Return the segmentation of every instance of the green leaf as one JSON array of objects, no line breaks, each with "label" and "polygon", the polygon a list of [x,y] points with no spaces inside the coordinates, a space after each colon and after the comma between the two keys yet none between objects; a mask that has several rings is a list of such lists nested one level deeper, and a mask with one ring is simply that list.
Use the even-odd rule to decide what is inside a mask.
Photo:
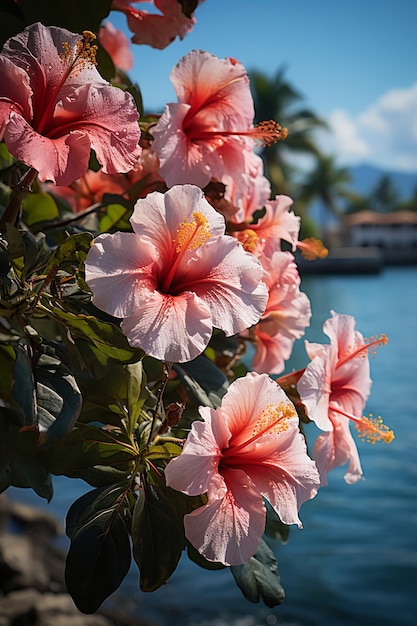
[{"label": "green leaf", "polygon": [[272,551],[268,546],[265,541],[261,540],[258,550],[245,564],[238,566],[231,566],[231,571],[238,586],[247,600],[256,603],[262,598],[265,605],[272,608],[282,603],[285,597],[285,593],[280,583],[280,579],[278,571],[277,562]]},{"label": "green leaf", "polygon": [[81,393],[74,376],[68,368],[61,360],[55,350],[49,345],[43,344],[36,355],[34,372],[36,401],[36,411],[38,428],[41,434],[41,439],[44,445],[51,445],[70,432],[80,412],[82,404]]},{"label": "green leaf", "polygon": [[269,537],[273,539],[280,540],[284,544],[288,542],[290,531],[290,527],[282,522],[279,517],[275,511],[267,501],[266,503],[266,523],[265,534]]},{"label": "green leaf", "polygon": [[99,227],[100,233],[109,232],[123,219],[130,210],[121,204],[109,204],[106,208],[105,214],[104,212],[99,222]]},{"label": "green leaf", "polygon": [[105,466],[109,468],[115,468],[126,473],[130,473],[132,461],[136,458],[136,451],[132,448],[130,443],[120,432],[107,430],[94,426],[83,424],[78,422],[75,428],[63,439],[57,444],[42,452],[46,465],[51,472],[58,475],[77,476],[84,476],[84,472],[98,466]]},{"label": "green leaf", "polygon": [[63,242],[61,242],[53,252],[47,262],[45,270],[45,274],[56,272],[59,269],[65,269],[69,267],[79,267],[84,260],[90,248],[93,237],[92,233],[77,233],[65,238]]},{"label": "green leaf", "polygon": [[22,202],[25,223],[30,226],[39,222],[49,221],[54,219],[59,216],[59,213],[57,205],[55,201],[51,195],[47,193],[31,193],[26,196]]},{"label": "green leaf", "polygon": [[187,547],[187,554],[191,561],[192,561],[204,569],[210,570],[212,571],[221,569],[225,569],[227,567],[223,563],[217,562],[209,561],[202,555],[190,544]]},{"label": "green leaf", "polygon": [[140,571],[140,587],[142,591],[154,591],[167,581],[176,568],[182,552],[182,544],[179,531],[181,527],[176,508],[165,491],[144,481],[133,510],[132,525],[133,554]]},{"label": "green leaf", "polygon": [[197,405],[209,406],[213,408],[220,406],[222,397],[226,392],[229,385],[228,379],[223,373],[212,361],[203,354],[190,362],[180,364],[174,364],[173,368],[188,393],[194,398]]},{"label": "green leaf", "polygon": [[127,381],[127,399],[128,413],[127,418],[125,421],[128,435],[132,435],[140,418],[141,412],[145,402],[149,396],[149,392],[146,385],[147,381],[142,362],[126,365]]},{"label": "green leaf", "polygon": [[35,405],[35,395],[33,371],[32,369],[33,365],[32,360],[28,353],[28,346],[22,342],[18,342],[15,347],[16,353],[16,358],[13,369],[13,398],[15,402],[21,410],[22,418],[19,426],[37,425]]},{"label": "green leaf", "polygon": [[87,29],[97,33],[101,22],[109,13],[112,0],[91,0],[87,3],[83,0],[55,0],[51,2],[47,0],[18,0],[19,15],[12,15],[8,12],[6,7],[0,6],[0,49],[8,38],[20,32],[27,26],[35,22],[39,21],[46,25],[53,25],[63,27],[75,33],[80,33]]},{"label": "green leaf", "polygon": [[124,508],[127,504],[125,489],[125,484],[98,488],[82,496],[69,509],[66,520],[66,531],[71,543],[66,562],[65,575],[67,589],[79,610],[88,614],[95,612],[106,598],[117,590],[129,570],[131,559],[131,552],[129,536],[126,526]]},{"label": "green leaf", "polygon": [[33,432],[19,432],[19,428],[8,420],[5,415],[0,412],[0,492],[4,491],[10,486],[22,488],[31,488],[40,496],[50,501],[53,494],[53,489],[50,474],[36,456],[38,448],[37,441],[37,434]]},{"label": "green leaf", "polygon": [[69,326],[75,339],[79,336],[87,338],[106,355],[118,361],[125,363],[130,363],[140,360],[144,354],[142,350],[130,347],[126,338],[121,331],[115,324],[108,322],[104,322],[93,316],[72,313],[64,311],[57,307],[52,307],[51,311],[54,316],[68,327]]}]

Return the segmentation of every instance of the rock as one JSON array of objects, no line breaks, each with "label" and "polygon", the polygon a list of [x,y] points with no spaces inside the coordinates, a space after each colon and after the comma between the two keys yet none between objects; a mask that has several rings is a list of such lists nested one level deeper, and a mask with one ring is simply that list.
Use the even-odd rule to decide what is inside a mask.
[{"label": "rock", "polygon": [[80,613],[76,608],[70,597],[66,594],[41,593],[34,589],[23,589],[18,591],[14,591],[0,599],[0,615],[4,623],[0,622],[1,626],[11,626],[15,624],[43,626],[112,626],[111,622],[103,616],[99,615],[86,616]]},{"label": "rock", "polygon": [[136,613],[137,609],[134,605],[128,610],[124,602],[118,608],[117,603],[108,602],[92,616],[80,613],[66,590],[64,577],[65,555],[53,542],[63,532],[54,517],[41,509],[9,500],[4,494],[0,494],[0,626],[155,626],[149,622],[139,619]]}]

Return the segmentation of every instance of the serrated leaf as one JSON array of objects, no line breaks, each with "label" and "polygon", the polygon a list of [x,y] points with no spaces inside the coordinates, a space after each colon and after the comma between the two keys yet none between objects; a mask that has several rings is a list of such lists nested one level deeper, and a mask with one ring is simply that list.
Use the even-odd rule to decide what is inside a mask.
[{"label": "serrated leaf", "polygon": [[277,564],[274,554],[265,541],[261,540],[258,550],[245,564],[238,566],[231,566],[231,571],[239,588],[240,588],[245,598],[254,603],[258,603],[261,597],[265,605],[272,608],[282,603],[285,597],[285,593],[280,581]]},{"label": "serrated leaf", "polygon": [[125,504],[125,484],[99,488],[89,492],[73,503],[68,512],[66,522],[66,531],[71,540],[71,545],[66,559],[65,577],[67,589],[79,610],[87,614],[95,612],[106,598],[112,594],[119,587],[129,570],[131,559],[131,552],[129,536],[126,526],[123,511]]},{"label": "serrated leaf", "polygon": [[179,533],[180,524],[176,509],[165,491],[144,481],[142,488],[139,492],[133,511],[132,520],[132,526],[133,554],[140,571],[140,587],[142,591],[153,591],[160,587],[171,575],[175,571],[181,555],[182,549]]}]

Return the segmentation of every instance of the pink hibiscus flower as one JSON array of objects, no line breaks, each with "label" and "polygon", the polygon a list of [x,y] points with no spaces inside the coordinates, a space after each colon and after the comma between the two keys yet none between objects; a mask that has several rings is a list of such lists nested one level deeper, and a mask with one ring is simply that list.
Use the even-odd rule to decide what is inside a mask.
[{"label": "pink hibiscus flower", "polygon": [[163,49],[169,45],[177,36],[182,40],[192,29],[196,21],[195,17],[184,13],[183,5],[177,0],[147,0],[146,4],[153,4],[161,13],[149,13],[148,11],[135,8],[131,5],[143,4],[144,0],[113,0],[111,9],[123,12],[126,16],[129,28],[134,34],[131,41],[136,44],[146,44],[159,49]]},{"label": "pink hibiscus flower", "polygon": [[258,256],[262,254],[270,257],[276,251],[281,249],[281,239],[291,244],[293,252],[297,248],[300,225],[300,217],[295,215],[290,209],[293,203],[292,199],[285,195],[277,195],[274,200],[265,201],[265,215],[255,224],[251,224],[252,215],[246,215],[244,219],[247,223],[248,229],[237,231],[235,235],[241,242],[245,248]]},{"label": "pink hibiscus flower", "polygon": [[299,421],[294,407],[282,389],[268,376],[251,373],[231,384],[218,409],[200,407],[200,415],[204,421],[194,421],[180,456],[170,461],[165,470],[166,481],[169,486],[188,495],[207,493],[208,503],[184,517],[185,534],[189,541],[206,559],[229,565],[241,565],[256,552],[265,527],[266,514],[263,498],[267,499],[285,524],[301,524],[298,514],[301,504],[315,496],[319,485],[319,476],[314,463],[307,454],[305,442],[299,430]]},{"label": "pink hibiscus flower", "polygon": [[115,28],[113,24],[107,20],[101,25],[98,35],[100,43],[110,56],[116,68],[119,68],[127,72],[133,67],[134,58],[130,46],[129,40],[121,30]]},{"label": "pink hibiscus flower", "polygon": [[69,186],[58,186],[51,183],[46,183],[42,184],[42,188],[46,191],[62,199],[68,203],[74,213],[79,213],[87,209],[96,203],[101,203],[104,194],[110,194],[127,195],[126,190],[129,185],[127,178],[122,174],[104,174],[102,170],[96,171],[88,169],[79,179],[75,181]]},{"label": "pink hibiscus flower", "polygon": [[308,364],[298,382],[297,386],[300,397],[309,417],[324,433],[319,435],[314,446],[314,455],[323,485],[327,484],[326,475],[331,469],[349,463],[345,479],[347,483],[356,483],[363,475],[357,448],[349,428],[350,422],[355,424],[360,436],[374,443],[378,440],[390,442],[395,436],[380,420],[361,416],[370,393],[371,383],[368,353],[380,345],[384,345],[388,342],[385,335],[367,340],[356,330],[354,317],[347,315],[341,315],[332,311],[332,317],[324,323],[323,329],[330,339],[330,344],[312,344],[306,341],[306,350],[312,361]]},{"label": "pink hibiscus flower", "polygon": [[225,226],[223,217],[214,210],[197,187],[187,185],[174,187],[165,194],[154,192],[137,202],[131,220],[134,233],[103,234],[97,237],[86,259],[86,280],[93,293],[93,301],[97,307],[123,320],[121,326],[131,345],[140,347],[155,358],[175,362],[185,362],[193,359],[205,349],[210,339],[213,326],[221,329],[228,335],[233,335],[257,322],[266,305],[267,289],[262,280],[262,267],[254,256],[244,251],[234,238],[224,235]]},{"label": "pink hibiscus flower", "polygon": [[261,317],[259,323],[251,329],[256,348],[251,367],[258,373],[280,374],[284,368],[284,361],[290,358],[295,340],[301,338],[310,322],[311,312],[309,298],[299,289],[300,283],[300,277],[291,252],[276,251],[270,259],[264,256],[259,257],[264,269],[263,279],[269,290],[268,302],[265,311]]},{"label": "pink hibiscus flower", "polygon": [[83,37],[58,27],[45,27],[38,22],[7,41],[0,56],[0,70],[2,77],[0,92],[0,138],[4,140],[11,154],[38,172],[40,181],[50,180],[60,185],[68,185],[84,174],[88,167],[90,149],[94,148],[98,161],[102,164],[104,172],[112,174],[131,170],[141,153],[138,144],[140,134],[137,109],[130,94],[112,86],[102,79],[95,67],[95,46],[90,44],[95,35],[86,31]]},{"label": "pink hibiscus flower", "polygon": [[272,122],[253,128],[254,108],[247,74],[243,65],[232,58],[221,59],[207,52],[194,50],[181,59],[170,75],[178,98],[178,103],[168,103],[156,126],[151,129],[154,139],[153,146],[160,159],[161,174],[169,187],[175,184],[191,183],[204,188],[212,178],[221,181],[224,175],[230,175],[236,178],[253,168],[252,152],[255,141],[274,142],[280,137],[280,126]]}]

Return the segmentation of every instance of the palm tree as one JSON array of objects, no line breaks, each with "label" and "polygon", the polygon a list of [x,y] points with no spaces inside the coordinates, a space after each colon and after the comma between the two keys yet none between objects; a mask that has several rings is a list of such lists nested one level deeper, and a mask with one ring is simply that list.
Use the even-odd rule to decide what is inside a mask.
[{"label": "palm tree", "polygon": [[369,198],[372,210],[383,213],[393,211],[398,207],[399,201],[399,197],[391,178],[387,175],[383,174],[372,191]]},{"label": "palm tree", "polygon": [[289,162],[288,155],[293,152],[317,156],[318,152],[314,142],[312,134],[315,129],[326,126],[325,122],[320,119],[310,110],[296,106],[303,98],[299,92],[284,78],[285,69],[280,67],[274,76],[270,77],[261,72],[256,70],[249,72],[255,107],[255,120],[259,122],[273,119],[288,130],[288,136],[284,141],[280,141],[272,146],[263,148],[261,152],[265,168],[265,174],[271,183],[273,196],[278,193],[289,193],[289,185],[295,169]]},{"label": "palm tree", "polygon": [[349,188],[351,177],[349,170],[344,167],[338,167],[333,156],[318,154],[315,166],[307,176],[304,182],[300,187],[296,202],[307,207],[313,200],[319,200],[330,212],[338,222],[343,213],[340,203],[341,198],[353,201],[358,199],[357,195],[352,192]]}]

